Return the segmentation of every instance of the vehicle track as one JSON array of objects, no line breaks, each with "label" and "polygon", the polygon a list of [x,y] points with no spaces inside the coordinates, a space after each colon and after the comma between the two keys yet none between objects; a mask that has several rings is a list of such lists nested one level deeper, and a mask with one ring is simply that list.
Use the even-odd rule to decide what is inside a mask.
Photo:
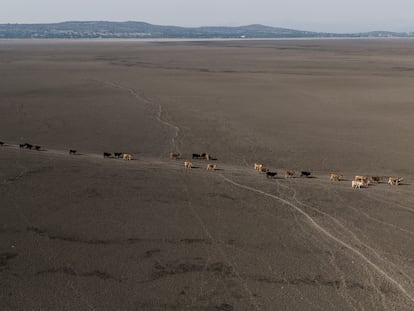
[{"label": "vehicle track", "polygon": [[309,223],[315,229],[330,239],[343,247],[344,247],[359,257],[363,261],[376,271],[380,275],[390,282],[412,303],[414,303],[414,297],[412,293],[407,289],[399,282],[391,276],[379,266],[372,261],[361,251],[337,237],[332,234],[326,229],[319,225],[316,220],[307,213],[301,208],[295,204],[283,198],[267,192],[239,183],[228,178],[222,174],[220,174],[221,178],[227,182],[239,188],[258,193],[265,196],[272,198],[279,201],[292,208],[303,216]]}]

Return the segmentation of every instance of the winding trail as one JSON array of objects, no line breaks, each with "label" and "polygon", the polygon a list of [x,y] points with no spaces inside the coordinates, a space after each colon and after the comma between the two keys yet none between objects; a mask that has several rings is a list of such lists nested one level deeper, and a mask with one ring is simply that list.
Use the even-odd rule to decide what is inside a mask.
[{"label": "winding trail", "polygon": [[338,244],[352,252],[360,258],[370,266],[378,273],[398,288],[403,295],[413,303],[414,303],[414,296],[401,284],[386,272],[380,267],[373,262],[360,251],[332,234],[320,225],[308,214],[302,209],[298,206],[283,198],[249,186],[238,183],[220,174],[221,178],[227,182],[239,188],[258,193],[265,196],[275,199],[283,203],[292,208],[305,217],[311,225],[318,231],[324,235]]},{"label": "winding trail", "polygon": [[179,143],[178,140],[180,129],[178,126],[169,121],[162,115],[166,115],[163,110],[163,106],[159,103],[145,95],[144,91],[136,91],[135,89],[124,86],[118,83],[110,82],[106,81],[94,80],[96,82],[109,86],[113,88],[120,89],[129,92],[136,100],[145,102],[147,104],[153,107],[155,111],[155,119],[161,124],[173,131],[173,134],[170,142],[172,150],[176,152],[180,153]]},{"label": "winding trail", "polygon": [[407,281],[412,285],[413,281],[398,265],[391,261],[386,259],[385,256],[363,241],[350,229],[344,225],[341,221],[328,213],[322,211],[310,205],[300,201],[297,198],[297,192],[294,188],[290,187],[285,187],[288,189],[293,191],[292,199],[298,204],[308,208],[315,212],[320,214],[332,220],[336,228],[341,228],[344,232],[343,236],[346,237],[346,236],[350,237],[350,240],[354,242],[357,246],[364,249],[366,253],[365,257],[366,256],[371,255],[371,258],[375,258],[389,267],[388,271],[395,271],[406,278]]}]

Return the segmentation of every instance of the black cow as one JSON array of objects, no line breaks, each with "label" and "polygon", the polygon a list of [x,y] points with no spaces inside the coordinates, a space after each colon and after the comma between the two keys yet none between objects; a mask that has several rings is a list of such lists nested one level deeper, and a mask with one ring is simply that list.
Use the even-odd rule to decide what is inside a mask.
[{"label": "black cow", "polygon": [[277,172],[272,172],[268,171],[267,173],[266,171],[266,177],[269,178],[274,178],[277,174]]},{"label": "black cow", "polygon": [[26,143],[25,145],[25,149],[26,148],[31,150],[33,147],[33,145]]},{"label": "black cow", "polygon": [[41,146],[35,145],[34,148],[35,146],[35,150],[39,151],[41,148]]},{"label": "black cow", "polygon": [[120,158],[122,157],[123,153],[121,152],[115,152],[114,155],[115,157]]},{"label": "black cow", "polygon": [[70,149],[69,152],[70,155],[73,155],[77,153],[77,150]]},{"label": "black cow", "polygon": [[309,177],[311,174],[311,172],[303,171],[302,171],[300,176],[303,177],[304,176],[305,177]]},{"label": "black cow", "polygon": [[198,159],[202,156],[200,154],[194,153],[192,155],[192,159]]},{"label": "black cow", "polygon": [[5,143],[0,141],[0,146],[3,146],[4,144]]},{"label": "black cow", "polygon": [[109,157],[111,157],[112,154],[110,153],[104,152],[103,154],[104,158]]},{"label": "black cow", "polygon": [[20,149],[21,148],[25,148],[26,146],[26,144],[19,144]]}]

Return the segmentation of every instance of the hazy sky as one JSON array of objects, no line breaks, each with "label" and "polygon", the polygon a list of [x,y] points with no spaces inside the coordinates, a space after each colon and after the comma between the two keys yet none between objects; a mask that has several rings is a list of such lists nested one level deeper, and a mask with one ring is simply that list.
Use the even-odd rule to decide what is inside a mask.
[{"label": "hazy sky", "polygon": [[414,0],[242,0],[86,0],[0,0],[0,23],[45,23],[77,20],[142,21],[163,25],[194,26],[209,26],[213,25],[228,26],[233,26],[253,24],[261,24],[307,30],[320,31],[353,32],[375,30],[414,31]]}]

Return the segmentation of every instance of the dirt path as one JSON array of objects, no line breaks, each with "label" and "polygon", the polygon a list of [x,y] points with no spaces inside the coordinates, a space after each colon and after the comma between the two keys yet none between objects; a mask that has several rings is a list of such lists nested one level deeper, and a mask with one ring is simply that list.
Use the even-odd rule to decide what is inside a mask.
[{"label": "dirt path", "polygon": [[97,82],[107,86],[123,90],[128,92],[132,96],[139,101],[143,101],[154,109],[154,112],[156,121],[168,128],[171,132],[171,137],[170,146],[172,151],[180,153],[179,142],[179,136],[180,128],[175,124],[170,121],[164,116],[163,107],[160,102],[153,99],[147,96],[144,92],[139,90],[137,92],[134,88],[127,87],[119,83],[110,82],[106,81],[101,81],[97,80]]}]

